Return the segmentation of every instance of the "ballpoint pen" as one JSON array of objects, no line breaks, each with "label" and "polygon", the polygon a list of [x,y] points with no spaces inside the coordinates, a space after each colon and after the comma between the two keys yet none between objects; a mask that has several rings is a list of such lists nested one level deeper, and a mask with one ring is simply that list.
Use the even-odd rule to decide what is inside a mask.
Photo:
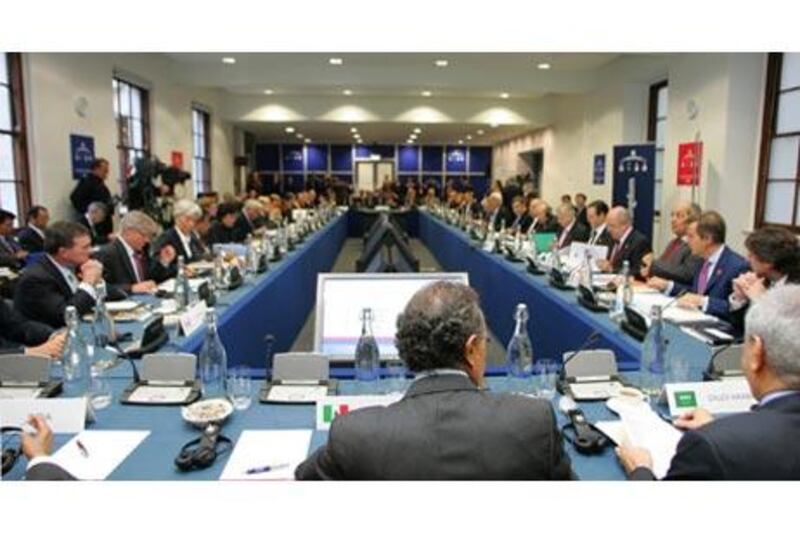
[{"label": "ballpoint pen", "polygon": [[264,466],[251,468],[246,470],[244,474],[251,475],[264,473],[280,469],[287,468],[291,465],[288,463],[282,463],[280,464],[272,465],[268,465]]},{"label": "ballpoint pen", "polygon": [[83,443],[79,440],[76,440],[76,444],[80,451],[83,457],[87,458],[89,457],[89,453],[87,449]]}]

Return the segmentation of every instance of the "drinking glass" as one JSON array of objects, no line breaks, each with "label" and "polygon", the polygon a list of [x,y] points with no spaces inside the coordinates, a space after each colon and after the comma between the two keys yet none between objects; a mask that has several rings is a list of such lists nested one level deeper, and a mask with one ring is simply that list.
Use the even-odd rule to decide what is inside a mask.
[{"label": "drinking glass", "polygon": [[252,381],[250,377],[249,367],[242,365],[230,369],[227,378],[227,386],[228,394],[236,410],[245,410],[249,408],[252,402]]}]

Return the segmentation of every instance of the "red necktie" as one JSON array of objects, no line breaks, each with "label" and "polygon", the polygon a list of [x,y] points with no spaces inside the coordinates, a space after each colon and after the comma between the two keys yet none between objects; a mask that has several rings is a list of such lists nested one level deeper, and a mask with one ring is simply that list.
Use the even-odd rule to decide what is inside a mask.
[{"label": "red necktie", "polygon": [[677,237],[672,240],[662,255],[661,260],[667,260],[679,249],[681,242],[681,238]]}]

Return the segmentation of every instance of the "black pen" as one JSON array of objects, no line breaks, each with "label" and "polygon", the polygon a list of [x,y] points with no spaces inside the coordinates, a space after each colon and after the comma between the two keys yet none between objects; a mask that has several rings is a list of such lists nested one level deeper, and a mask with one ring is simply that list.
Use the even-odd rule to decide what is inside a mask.
[{"label": "black pen", "polygon": [[280,469],[287,468],[291,465],[288,463],[281,463],[281,464],[250,468],[245,471],[245,474],[250,475],[264,473]]},{"label": "black pen", "polygon": [[83,457],[87,458],[89,457],[89,453],[87,449],[82,442],[78,439],[77,441],[76,439],[76,444],[80,451]]}]

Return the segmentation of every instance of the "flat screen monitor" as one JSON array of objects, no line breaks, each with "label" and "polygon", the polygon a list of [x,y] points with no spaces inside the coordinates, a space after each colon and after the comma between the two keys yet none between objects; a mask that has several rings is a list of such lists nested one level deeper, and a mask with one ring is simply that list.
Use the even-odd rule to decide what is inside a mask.
[{"label": "flat screen monitor", "polygon": [[378,344],[381,360],[397,360],[398,354],[394,342],[397,318],[413,295],[421,288],[436,281],[447,281],[468,284],[468,273],[430,273],[352,274],[327,273],[318,275],[315,323],[315,341],[314,352],[326,354],[332,361],[353,362],[357,341],[361,334],[361,313],[364,308],[371,308],[373,312],[373,333]]}]

